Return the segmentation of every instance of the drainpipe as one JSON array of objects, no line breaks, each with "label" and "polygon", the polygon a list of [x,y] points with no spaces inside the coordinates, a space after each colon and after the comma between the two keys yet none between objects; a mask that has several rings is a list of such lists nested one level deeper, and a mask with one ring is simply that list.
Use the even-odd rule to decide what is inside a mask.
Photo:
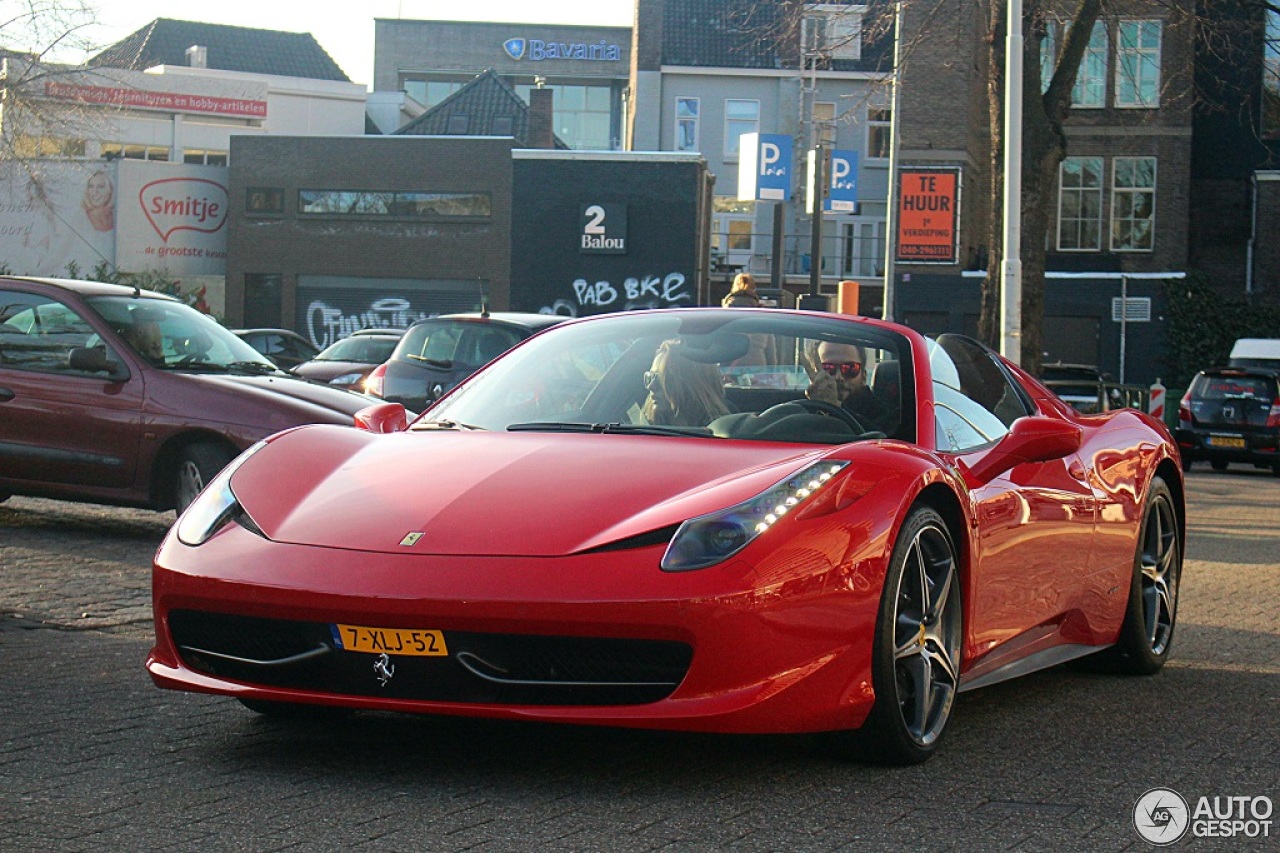
[{"label": "drainpipe", "polygon": [[1255,244],[1257,239],[1258,187],[1257,175],[1255,171],[1250,177],[1251,199],[1251,234],[1247,243],[1246,258],[1246,278],[1245,291],[1246,295],[1251,295],[1253,291],[1254,261]]}]

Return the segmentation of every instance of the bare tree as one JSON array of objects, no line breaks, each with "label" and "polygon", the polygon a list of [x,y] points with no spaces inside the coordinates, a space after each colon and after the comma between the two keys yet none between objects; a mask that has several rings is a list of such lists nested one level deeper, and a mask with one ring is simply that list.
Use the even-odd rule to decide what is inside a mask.
[{"label": "bare tree", "polygon": [[[1022,363],[1036,373],[1042,358],[1047,237],[1053,224],[1057,200],[1059,166],[1067,155],[1067,125],[1077,81],[1096,22],[1144,7],[1157,11],[1170,27],[1188,28],[1197,52],[1213,54],[1224,67],[1245,68],[1256,62],[1258,78],[1268,80],[1257,106],[1258,90],[1243,90],[1226,80],[1210,78],[1195,90],[1190,67],[1162,79],[1161,104],[1191,104],[1201,111],[1237,109],[1255,128],[1264,112],[1280,122],[1280,32],[1267,32],[1267,66],[1263,67],[1261,27],[1266,14],[1280,11],[1276,0],[1023,0],[1023,89],[1021,234],[1022,286]],[[988,175],[984,236],[990,249],[981,295],[979,335],[992,346],[999,342],[1002,222],[1006,0],[900,0],[911,20],[928,22],[923,31],[900,33],[901,71],[908,71],[920,52],[963,51],[965,46],[951,43],[946,21],[967,15],[984,15],[987,46],[979,60],[986,68],[989,149],[983,157]],[[755,22],[769,27],[766,37],[775,38],[793,33],[808,4],[794,0],[734,0],[737,8],[768,7],[772,13],[755,12]],[[862,39],[893,38],[896,0],[872,0],[850,13],[863,15]],[[738,12],[745,23],[752,20],[750,13]],[[1051,29],[1058,39],[1047,40]]]},{"label": "bare tree", "polygon": [[32,161],[49,156],[75,156],[84,152],[74,150],[76,132],[85,121],[83,111],[52,102],[44,96],[48,84],[56,78],[83,72],[78,68],[58,62],[72,57],[78,58],[94,46],[86,34],[95,21],[95,11],[86,0],[0,0],[0,152],[0,160]]}]

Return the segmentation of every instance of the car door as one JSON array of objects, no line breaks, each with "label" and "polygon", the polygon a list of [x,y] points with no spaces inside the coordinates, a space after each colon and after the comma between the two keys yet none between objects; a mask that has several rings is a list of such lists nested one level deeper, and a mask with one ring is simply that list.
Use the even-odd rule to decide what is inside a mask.
[{"label": "car door", "polygon": [[105,374],[75,370],[68,365],[70,351],[75,347],[99,346],[110,361],[119,362],[118,345],[105,339],[83,315],[67,303],[41,292],[0,287],[0,478],[36,484],[77,485],[123,489],[133,485],[138,464],[144,384],[136,369],[124,382],[107,378]]},{"label": "car door", "polygon": [[[1078,604],[1077,591],[1087,584],[1090,573],[1090,548],[1095,526],[1096,500],[1078,453],[1065,458],[1022,464],[971,489],[969,497],[976,526],[976,546],[971,565],[970,634],[973,654],[981,655],[1013,640],[1018,647],[1056,641],[1062,617]],[[934,370],[935,422],[939,449],[953,455],[960,467],[972,469],[997,445],[1016,419],[1035,412],[1027,394],[990,351],[970,339],[946,334],[938,339],[942,352],[931,359]]]}]

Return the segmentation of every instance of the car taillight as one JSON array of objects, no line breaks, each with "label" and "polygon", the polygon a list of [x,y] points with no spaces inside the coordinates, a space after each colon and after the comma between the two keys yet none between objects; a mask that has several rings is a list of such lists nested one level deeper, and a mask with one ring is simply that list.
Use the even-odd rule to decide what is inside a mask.
[{"label": "car taillight", "polygon": [[1191,392],[1188,390],[1181,400],[1179,406],[1178,415],[1179,423],[1185,427],[1189,427],[1193,419],[1190,407]]},{"label": "car taillight", "polygon": [[383,397],[384,378],[388,364],[384,363],[376,367],[362,382],[364,392],[370,395],[379,397]]},{"label": "car taillight", "polygon": [[1274,400],[1271,406],[1266,424],[1266,428],[1280,428],[1280,398]]}]

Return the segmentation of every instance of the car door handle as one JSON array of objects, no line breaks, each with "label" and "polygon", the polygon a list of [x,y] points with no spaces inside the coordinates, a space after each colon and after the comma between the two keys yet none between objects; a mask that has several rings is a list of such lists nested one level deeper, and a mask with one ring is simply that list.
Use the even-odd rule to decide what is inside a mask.
[{"label": "car door handle", "polygon": [[16,397],[15,392],[7,388],[0,387],[0,402],[6,402]]}]

